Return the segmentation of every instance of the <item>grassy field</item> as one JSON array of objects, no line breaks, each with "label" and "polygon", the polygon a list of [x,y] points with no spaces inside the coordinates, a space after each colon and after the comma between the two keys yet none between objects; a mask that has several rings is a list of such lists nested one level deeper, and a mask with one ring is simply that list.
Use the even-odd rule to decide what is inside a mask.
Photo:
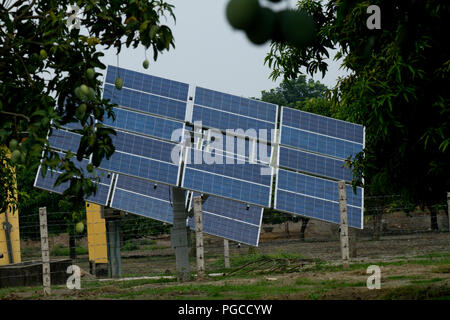
[{"label": "grassy field", "polygon": [[[232,270],[223,270],[221,258],[211,260],[208,272],[225,272],[225,275],[206,278],[178,284],[175,279],[161,279],[157,280],[147,279],[124,281],[101,281],[89,275],[82,277],[81,290],[69,290],[63,286],[53,286],[51,296],[44,299],[197,299],[201,300],[220,299],[387,299],[450,299],[450,252],[434,252],[422,255],[403,257],[386,262],[386,259],[351,263],[350,267],[345,269],[335,262],[316,259],[308,259],[299,254],[279,252],[275,254],[261,254],[235,255],[231,256]],[[28,288],[12,288],[0,289],[0,299],[43,299],[42,287],[32,287]],[[378,265],[381,269],[381,290],[368,290],[366,284],[368,275],[366,271],[369,265]],[[293,272],[287,272],[298,264],[302,266]],[[164,257],[153,257],[153,263],[159,259],[164,263]],[[271,263],[278,271],[266,268]]]}]

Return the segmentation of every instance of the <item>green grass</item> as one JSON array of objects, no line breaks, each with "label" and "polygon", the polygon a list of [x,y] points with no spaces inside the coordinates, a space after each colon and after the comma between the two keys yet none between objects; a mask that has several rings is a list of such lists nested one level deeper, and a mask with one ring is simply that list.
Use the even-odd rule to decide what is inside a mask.
[{"label": "green grass", "polygon": [[450,265],[440,265],[432,269],[432,272],[435,273],[450,273]]},{"label": "green grass", "polygon": [[450,286],[442,286],[432,287],[426,286],[409,285],[404,287],[388,289],[386,293],[382,296],[383,299],[388,300],[450,300]]},{"label": "green grass", "polygon": [[156,245],[156,240],[150,239],[140,239],[139,238],[138,243],[140,246],[147,245]]},{"label": "green grass", "polygon": [[138,249],[139,247],[136,241],[130,240],[129,240],[125,242],[122,247],[121,250],[126,252],[127,251],[133,251]]},{"label": "green grass", "polygon": [[344,281],[335,279],[329,280],[315,280],[308,278],[298,278],[295,282],[296,285],[303,286],[313,286],[317,288],[330,289],[342,288],[347,287],[364,287],[366,286],[366,282],[361,281],[353,282]]},{"label": "green grass", "polygon": [[[234,255],[230,256],[230,262],[231,268],[236,268],[243,265],[265,259],[300,259],[305,258],[303,255],[295,253],[290,253],[281,251],[277,253],[265,254],[260,253],[248,254]],[[224,264],[224,260],[222,255],[210,266],[222,269]]]},{"label": "green grass", "polygon": [[332,272],[344,271],[365,270],[368,266],[372,265],[383,266],[398,266],[412,264],[410,265],[439,266],[446,266],[450,265],[450,258],[448,258],[446,254],[443,254],[442,257],[438,257],[426,259],[410,259],[394,261],[386,262],[381,261],[377,262],[365,263],[353,263],[346,269],[341,265],[330,265],[325,263],[321,261],[316,262],[315,266],[308,268],[309,271]]},{"label": "green grass", "polygon": [[191,284],[163,287],[153,287],[118,293],[114,293],[103,295],[102,298],[127,299],[141,299],[145,297],[155,299],[199,299],[203,300],[218,299],[226,299],[232,297],[235,299],[261,299],[280,296],[281,295],[287,295],[297,293],[303,289],[292,286],[287,286],[274,282],[263,280],[262,279],[252,284],[238,284],[226,283],[223,285],[217,284]]},{"label": "green grass", "polygon": [[450,258],[450,253],[445,253],[439,252],[437,253],[430,253],[428,254],[415,256],[415,258],[446,258]]},{"label": "green grass", "polygon": [[410,283],[417,284],[426,284],[438,282],[443,281],[446,279],[436,277],[436,278],[429,279],[425,279],[411,280]]},{"label": "green grass", "polygon": [[139,248],[142,250],[150,250],[148,251],[156,250],[165,249],[169,248],[169,247],[161,245],[157,245],[153,244],[154,245],[145,245]]},{"label": "green grass", "polygon": [[[69,256],[70,252],[70,249],[58,244],[56,244],[52,249],[50,255],[55,256]],[[75,251],[77,255],[88,254],[88,249],[78,246],[75,249]]]},{"label": "green grass", "polygon": [[388,280],[416,280],[424,278],[422,276],[414,275],[399,275],[397,276],[389,276],[385,278]]}]

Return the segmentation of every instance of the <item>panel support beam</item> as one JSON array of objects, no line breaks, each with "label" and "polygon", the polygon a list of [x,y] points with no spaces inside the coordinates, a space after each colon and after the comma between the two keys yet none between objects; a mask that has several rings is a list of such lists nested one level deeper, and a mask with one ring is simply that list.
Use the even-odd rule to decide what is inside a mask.
[{"label": "panel support beam", "polygon": [[339,194],[340,216],[340,235],[341,251],[343,266],[344,268],[348,268],[349,264],[349,245],[348,228],[347,205],[346,188],[345,181],[339,181],[338,186]]},{"label": "panel support beam", "polygon": [[225,268],[230,268],[230,264],[229,249],[229,241],[228,239],[224,239],[224,260]]},{"label": "panel support beam", "polygon": [[51,293],[50,263],[49,248],[48,236],[47,219],[47,212],[46,207],[41,207],[43,208],[39,208],[40,233],[41,241],[42,263],[43,269],[42,273],[43,275],[43,290],[45,296],[49,296]]},{"label": "panel support beam", "polygon": [[203,237],[203,233],[202,210],[202,196],[198,196],[193,198],[194,219],[195,223],[196,245],[196,253],[197,271],[198,279],[204,278],[205,274],[204,250]]},{"label": "panel support beam", "polygon": [[183,189],[176,187],[172,187],[173,201],[173,226],[171,230],[171,240],[172,246],[175,252],[176,260],[177,277],[179,281],[190,281],[189,250],[188,229],[186,225],[185,193]]},{"label": "panel support beam", "polygon": [[450,233],[450,192],[447,192],[447,196],[448,212],[448,230]]},{"label": "panel support beam", "polygon": [[116,219],[107,219],[106,223],[107,229],[107,247],[109,267],[109,274],[111,278],[120,278],[122,275],[121,257],[120,242],[120,220]]}]

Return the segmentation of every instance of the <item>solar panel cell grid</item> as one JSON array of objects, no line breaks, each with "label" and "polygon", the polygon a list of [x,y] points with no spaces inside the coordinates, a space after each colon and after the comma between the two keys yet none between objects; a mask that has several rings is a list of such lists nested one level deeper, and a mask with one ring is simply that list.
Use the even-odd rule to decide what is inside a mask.
[{"label": "solar panel cell grid", "polygon": [[106,78],[106,83],[114,84],[115,80],[119,75],[123,79],[124,87],[142,91],[175,99],[186,101],[189,88],[188,84],[180,82],[169,80],[154,76],[152,76],[125,69],[112,66],[108,66]]},{"label": "solar panel cell grid", "polygon": [[[69,182],[65,182],[55,187],[54,184],[61,173],[56,171],[52,173],[49,169],[44,179],[41,174],[41,167],[39,167],[36,181],[35,186],[42,189],[60,194],[62,194],[69,186]],[[92,195],[86,199],[88,201],[103,205],[106,205],[111,181],[111,178],[107,178],[107,176],[101,176],[101,182],[97,186],[97,191],[95,195]]]},{"label": "solar panel cell grid", "polygon": [[[283,211],[321,220],[332,222],[338,224],[340,223],[340,217],[339,204],[334,202],[313,198],[300,194],[295,194],[278,189],[277,192],[275,208]],[[357,208],[348,206],[347,211],[349,226],[357,228],[362,228],[361,219],[362,212],[361,208]]]},{"label": "solar panel cell grid", "polygon": [[364,133],[363,126],[326,117],[290,108],[283,107],[283,125],[306,130],[351,141],[362,144],[363,142]]},{"label": "solar panel cell grid", "polygon": [[[195,155],[193,155],[193,159],[191,161],[187,166],[194,169],[203,171],[219,175],[240,179],[242,179],[246,181],[265,185],[270,186],[271,180],[271,175],[262,175],[260,171],[264,168],[268,168],[268,166],[257,164],[244,163],[242,164],[234,163],[236,164],[225,164],[225,160],[223,160],[223,164],[206,164],[204,161],[200,164],[195,164]],[[200,150],[195,150],[191,149],[191,154],[202,154]],[[204,154],[210,154],[205,152]]]},{"label": "solar panel cell grid", "polygon": [[148,179],[157,182],[159,182],[171,185],[177,185],[178,177],[178,165],[171,164],[154,160],[126,154],[116,151],[111,157],[110,159],[104,159],[99,168],[123,174]]},{"label": "solar panel cell grid", "polygon": [[203,171],[194,170],[186,166],[183,184],[184,188],[201,192],[215,195],[263,206],[270,206],[270,186],[265,186],[257,184],[218,175]]},{"label": "solar panel cell grid", "polygon": [[186,102],[179,101],[162,97],[131,90],[124,88],[117,90],[114,86],[106,84],[103,99],[110,99],[111,102],[127,108],[142,112],[163,116],[184,121],[186,109]]},{"label": "solar panel cell grid", "polygon": [[130,111],[117,108],[112,108],[116,115],[116,120],[114,121],[110,118],[105,119],[104,124],[115,128],[143,134],[167,140],[179,140],[179,135],[173,134],[180,131],[183,129],[183,123],[166,119],[159,118],[148,115],[141,114]]},{"label": "solar panel cell grid", "polygon": [[160,184],[156,184],[153,182],[146,180],[131,177],[122,175],[119,175],[116,181],[116,188],[118,188],[137,193],[147,196],[167,201],[170,201],[170,187],[166,185]]},{"label": "solar panel cell grid", "polygon": [[352,155],[353,156],[362,151],[363,145],[333,138],[325,136],[318,135],[304,131],[287,127],[282,127],[281,144],[298,148],[331,156],[345,159]]},{"label": "solar panel cell grid", "polygon": [[203,126],[211,128],[216,128],[224,131],[228,129],[242,129],[247,132],[250,137],[258,138],[258,130],[263,129],[268,131],[267,140],[271,142],[273,138],[271,130],[275,128],[274,122],[271,123],[259,120],[252,117],[245,117],[211,109],[195,105],[194,107],[192,121],[201,121]]},{"label": "solar panel cell grid", "polygon": [[173,215],[172,208],[168,201],[160,200],[139,194],[116,188],[111,206],[117,209],[136,214],[150,218],[169,223],[173,223]]},{"label": "solar panel cell grid", "polygon": [[[204,232],[210,234],[225,238],[244,243],[251,245],[258,245],[258,237],[260,230],[258,226],[247,224],[204,212],[203,215],[203,228]],[[191,229],[195,229],[193,219],[189,219],[189,225]]]},{"label": "solar panel cell grid", "polygon": [[[293,172],[279,169],[277,178],[278,180],[278,189],[281,189],[310,196],[337,202],[339,202],[338,189],[338,182],[319,178],[311,176]],[[362,192],[361,188],[357,187],[357,194],[354,194],[352,187],[347,185],[346,187],[347,203],[349,205],[360,207],[362,206]]]},{"label": "solar panel cell grid", "polygon": [[203,88],[197,86],[195,96],[195,104],[214,108],[220,110],[249,117],[267,121],[274,123],[276,120],[276,105],[275,105],[261,101],[240,97]]},{"label": "solar panel cell grid", "polygon": [[[262,212],[262,208],[251,205],[248,206],[244,203],[222,198],[213,196],[209,196],[206,200],[202,205],[202,211],[211,213],[222,216],[241,221],[259,226],[260,224]],[[195,192],[194,196],[199,196],[199,194]]]},{"label": "solar panel cell grid", "polygon": [[324,156],[309,153],[284,147],[280,147],[279,162],[280,167],[284,167],[309,173],[340,180],[351,181],[353,177],[350,169],[345,166],[345,161],[336,159],[329,158]]},{"label": "solar panel cell grid", "polygon": [[171,163],[172,163],[172,159],[171,154],[173,150],[176,146],[176,144],[141,136],[136,135],[119,131],[118,131],[116,136],[112,136],[113,145],[114,145],[117,151],[125,152],[130,154]]},{"label": "solar panel cell grid", "polygon": [[57,129],[53,129],[52,133],[48,138],[50,146],[53,148],[58,149],[65,151],[69,150],[76,153],[78,149],[81,137],[80,135],[68,131]]}]

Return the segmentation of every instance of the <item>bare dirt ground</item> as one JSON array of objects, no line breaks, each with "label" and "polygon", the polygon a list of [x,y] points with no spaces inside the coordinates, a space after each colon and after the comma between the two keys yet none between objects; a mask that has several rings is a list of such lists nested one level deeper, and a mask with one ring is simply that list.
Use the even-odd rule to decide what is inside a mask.
[{"label": "bare dirt ground", "polygon": [[[388,236],[376,241],[366,237],[359,237],[357,243],[357,257],[352,259],[350,268],[344,270],[341,266],[339,241],[301,241],[297,239],[283,239],[262,241],[256,251],[244,245],[238,246],[234,243],[230,246],[231,262],[231,270],[223,270],[223,241],[213,237],[205,237],[205,257],[207,272],[222,272],[229,273],[245,264],[252,256],[257,257],[274,256],[278,258],[289,257],[306,261],[297,272],[275,272],[271,274],[254,272],[242,272],[229,276],[179,283],[172,281],[158,281],[140,280],[118,282],[110,281],[100,282],[92,276],[87,274],[82,279],[82,290],[68,290],[62,286],[54,288],[50,299],[253,299],[421,299],[450,298],[450,233],[428,233]],[[168,238],[159,238],[154,247],[122,252],[122,272],[125,277],[136,276],[175,275],[175,259]],[[0,289],[0,299],[42,299],[42,288],[28,288]],[[379,265],[381,269],[381,290],[370,290],[365,286],[368,276],[366,269],[369,264]],[[78,257],[75,263],[85,270],[89,271],[88,256],[84,255]],[[195,271],[195,259],[191,258],[191,268]]]}]

